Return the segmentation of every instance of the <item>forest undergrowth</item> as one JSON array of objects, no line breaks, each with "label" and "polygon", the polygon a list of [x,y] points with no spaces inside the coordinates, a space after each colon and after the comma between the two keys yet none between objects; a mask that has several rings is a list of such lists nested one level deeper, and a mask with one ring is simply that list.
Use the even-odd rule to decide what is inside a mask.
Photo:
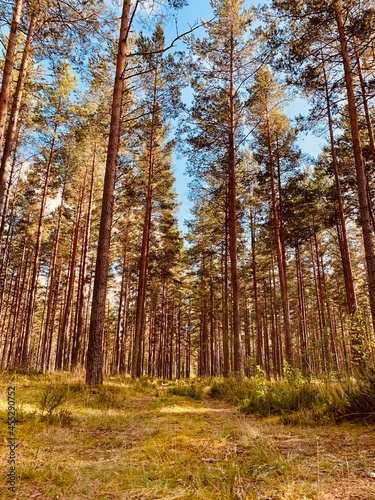
[{"label": "forest undergrowth", "polygon": [[[285,380],[268,382],[261,370],[254,379],[217,378],[181,381],[166,381],[143,378],[134,381],[127,377],[107,377],[103,386],[95,388],[85,386],[83,374],[58,373],[46,375],[2,374],[0,378],[0,406],[1,462],[0,497],[24,499],[205,499],[260,499],[361,499],[375,499],[375,435],[374,430],[375,374],[371,370],[361,379],[306,381],[296,370],[287,370]],[[16,494],[7,492],[8,454],[7,387],[16,385]]]}]

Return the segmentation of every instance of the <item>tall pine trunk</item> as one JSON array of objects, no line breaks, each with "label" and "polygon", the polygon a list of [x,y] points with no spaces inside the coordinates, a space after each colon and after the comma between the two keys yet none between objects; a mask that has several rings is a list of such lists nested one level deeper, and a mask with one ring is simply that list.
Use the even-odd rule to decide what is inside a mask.
[{"label": "tall pine trunk", "polygon": [[253,287],[254,313],[255,317],[256,331],[256,364],[260,365],[261,361],[262,343],[262,338],[261,317],[259,301],[258,282],[257,272],[256,255],[256,243],[255,228],[255,224],[254,215],[251,209],[250,218],[250,224],[251,246],[252,279]]},{"label": "tall pine trunk", "polygon": [[130,0],[124,0],[122,12],[116,67],[116,71],[112,103],[110,127],[102,202],[101,216],[97,252],[93,293],[92,301],[86,372],[86,384],[91,385],[103,384],[103,332],[106,309],[106,302],[111,231],[113,213],[117,158],[119,149],[123,93],[124,87],[124,77],[127,55],[127,40],[129,29]]},{"label": "tall pine trunk", "polygon": [[77,302],[74,333],[73,337],[71,359],[71,367],[73,370],[77,367],[79,360],[79,354],[81,349],[84,325],[85,286],[86,282],[87,258],[88,254],[91,224],[91,215],[93,198],[95,174],[97,147],[96,141],[94,145],[91,173],[89,197],[86,216],[83,242],[80,263],[80,269],[77,296]]},{"label": "tall pine trunk", "polygon": [[59,370],[68,368],[70,357],[67,351],[68,345],[68,331],[70,318],[71,314],[72,302],[74,291],[76,271],[76,262],[79,240],[81,222],[84,197],[86,189],[87,173],[88,168],[86,170],[79,198],[76,216],[74,224],[73,236],[68,273],[67,292],[59,327],[57,347],[56,358],[56,369]]},{"label": "tall pine trunk", "polygon": [[[360,222],[362,230],[364,245],[367,268],[367,275],[370,305],[373,327],[375,331],[375,249],[374,238],[371,223],[371,218],[370,209],[367,192],[367,183],[363,159],[355,97],[352,71],[350,58],[341,10],[341,2],[335,5],[335,14],[339,37],[343,67],[344,67],[345,81],[347,95],[349,116],[355,166],[359,204]],[[361,363],[361,349],[358,349],[353,360],[356,363]],[[358,338],[356,342],[361,342]]]},{"label": "tall pine trunk", "polygon": [[[37,16],[34,13],[31,17],[21,62],[16,88],[13,99],[8,126],[5,136],[4,147],[0,165],[0,209],[4,203],[4,197],[6,189],[6,184],[8,171],[8,167],[12,150],[14,145],[20,108],[22,99],[23,91],[26,79],[28,63],[30,58],[33,37],[36,29]],[[5,217],[5,208],[3,211]]]},{"label": "tall pine trunk", "polygon": [[342,252],[342,262],[346,294],[347,307],[349,315],[355,314],[357,307],[357,303],[354,285],[354,279],[353,275],[348,241],[346,229],[346,224],[345,220],[338,165],[333,130],[333,123],[331,109],[331,105],[328,87],[328,80],[325,67],[323,54],[322,53],[323,71],[323,76],[324,80],[328,122],[330,139],[330,144],[335,183],[337,198],[337,205],[340,224],[341,228],[342,242],[341,248]]},{"label": "tall pine trunk", "polygon": [[241,326],[240,323],[239,298],[239,290],[237,244],[237,209],[236,162],[235,129],[236,118],[235,113],[234,66],[234,49],[235,43],[233,31],[233,27],[231,27],[230,44],[230,78],[229,101],[229,166],[229,182],[228,191],[229,215],[228,219],[229,231],[229,246],[231,275],[232,293],[232,312],[233,334],[233,359],[234,361],[233,368],[235,375],[242,376]]},{"label": "tall pine trunk", "polygon": [[132,360],[132,377],[135,378],[141,376],[141,358],[142,340],[144,336],[145,319],[146,313],[145,309],[149,252],[151,226],[153,186],[155,163],[155,145],[156,123],[156,116],[157,67],[154,72],[153,100],[149,148],[147,188],[146,201],[146,206],[143,229],[142,242],[139,270],[138,292],[137,299],[136,318],[134,337]]},{"label": "tall pine trunk", "polygon": [[286,260],[285,251],[280,232],[280,224],[277,204],[275,184],[274,160],[273,156],[271,132],[270,123],[267,111],[266,118],[268,155],[269,159],[270,180],[271,186],[271,196],[274,236],[280,284],[281,298],[283,313],[284,332],[286,352],[286,358],[289,364],[293,366],[294,358],[291,331],[289,300],[289,295],[286,272]]},{"label": "tall pine trunk", "polygon": [[366,125],[368,133],[369,142],[373,166],[375,169],[375,140],[374,135],[371,118],[371,112],[369,106],[368,99],[366,93],[366,83],[363,76],[362,68],[357,46],[355,48],[355,53],[358,75],[360,83],[362,101],[364,113],[365,113]]},{"label": "tall pine trunk", "polygon": [[23,338],[22,345],[21,368],[28,368],[29,362],[29,350],[32,333],[35,308],[35,303],[37,290],[39,271],[39,260],[42,243],[43,232],[44,228],[44,219],[48,193],[48,191],[55,149],[58,126],[58,118],[61,107],[61,98],[56,112],[56,116],[46,169],[39,216],[33,263],[29,299],[27,309],[27,316]]},{"label": "tall pine trunk", "polygon": [[[16,47],[18,30],[22,12],[23,0],[15,0],[13,8],[13,14],[9,34],[6,54],[4,64],[2,82],[0,93],[0,152],[2,152],[5,135],[8,113],[12,80],[12,73],[14,65]],[[5,182],[3,186],[0,185],[0,208],[2,208],[5,189]]]},{"label": "tall pine trunk", "polygon": [[225,230],[221,260],[222,274],[222,332],[223,354],[223,376],[226,377],[229,375],[230,369],[229,342],[229,328],[228,305],[228,231],[228,208],[226,202],[225,223]]}]

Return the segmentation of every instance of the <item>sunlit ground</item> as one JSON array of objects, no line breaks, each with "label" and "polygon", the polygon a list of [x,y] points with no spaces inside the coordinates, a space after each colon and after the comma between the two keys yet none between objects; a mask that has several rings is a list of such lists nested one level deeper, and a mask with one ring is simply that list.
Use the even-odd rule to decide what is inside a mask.
[{"label": "sunlit ground", "polygon": [[[171,394],[168,390],[173,384],[163,385],[157,381],[132,383],[127,379],[113,379],[101,389],[87,389],[80,378],[60,374],[56,376],[28,378],[24,376],[17,381],[17,402],[19,410],[19,421],[16,426],[17,448],[17,499],[96,499],[162,500],[183,499],[200,500],[333,499],[374,499],[375,433],[369,428],[351,426],[304,428],[282,426],[276,419],[260,419],[240,413],[236,408],[207,398],[195,399]],[[6,390],[8,379],[2,378],[0,390],[0,434],[7,437]],[[1,449],[0,498],[8,498],[6,479],[8,448],[4,442]],[[42,410],[42,401],[58,399],[61,390],[66,396],[65,400],[49,413],[46,407]]]}]

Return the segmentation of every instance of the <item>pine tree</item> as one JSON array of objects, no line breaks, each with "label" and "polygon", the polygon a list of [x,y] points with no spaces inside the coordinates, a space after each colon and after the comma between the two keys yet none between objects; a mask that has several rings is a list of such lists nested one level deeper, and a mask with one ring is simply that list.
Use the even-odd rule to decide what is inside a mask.
[{"label": "pine tree", "polygon": [[[352,46],[352,32],[356,30],[356,25],[354,12],[366,12],[371,15],[373,8],[367,3],[360,6],[357,1],[343,2],[314,2],[274,1],[273,6],[282,17],[283,22],[279,23],[280,29],[274,29],[272,38],[277,44],[286,42],[288,47],[288,57],[283,59],[287,64],[278,64],[297,74],[312,61],[316,61],[322,46],[329,47],[329,54],[325,52],[325,60],[339,58],[342,70],[340,76],[344,78],[353,154],[356,177],[357,200],[360,216],[360,223],[364,245],[367,271],[368,293],[373,321],[375,317],[375,250],[373,238],[371,207],[368,197],[368,189],[362,151],[362,145],[356,101],[356,87],[352,69],[355,65],[355,57],[356,47]],[[370,38],[373,31],[370,26]]]},{"label": "pine tree", "polygon": [[127,46],[127,40],[130,27],[129,21],[130,13],[130,1],[124,0],[122,10],[115,79],[112,103],[110,130],[108,144],[106,170],[103,191],[101,219],[97,254],[90,323],[90,331],[87,358],[87,365],[86,382],[90,385],[102,384],[103,378],[103,353],[102,346],[109,261],[109,251],[112,221],[117,158],[120,138],[121,113],[124,83],[124,73],[126,64]]},{"label": "pine tree", "polygon": [[242,355],[238,273],[237,206],[237,170],[240,157],[240,146],[243,138],[241,128],[243,124],[243,87],[249,79],[252,61],[251,57],[252,45],[245,35],[251,20],[251,12],[242,10],[242,2],[232,1],[213,2],[212,6],[217,19],[206,26],[207,39],[192,41],[192,51],[199,57],[192,83],[195,94],[195,104],[191,112],[192,119],[198,129],[198,133],[193,130],[188,138],[192,152],[196,151],[197,159],[192,163],[203,163],[199,168],[197,175],[203,177],[217,174],[227,185],[227,204],[228,210],[226,220],[230,261],[231,291],[231,313],[233,329],[233,346],[234,364],[233,369],[238,375],[242,375]]},{"label": "pine tree", "polygon": [[252,119],[257,122],[257,129],[256,140],[258,145],[256,157],[259,162],[267,162],[271,195],[271,205],[274,240],[277,258],[283,311],[286,357],[289,364],[293,365],[293,347],[291,331],[291,326],[287,270],[282,203],[280,163],[282,158],[281,148],[289,141],[289,149],[293,133],[288,125],[286,116],[280,112],[280,103],[284,98],[282,88],[278,86],[269,70],[265,67],[256,72],[254,84],[251,89],[251,94],[248,104],[252,114]]}]

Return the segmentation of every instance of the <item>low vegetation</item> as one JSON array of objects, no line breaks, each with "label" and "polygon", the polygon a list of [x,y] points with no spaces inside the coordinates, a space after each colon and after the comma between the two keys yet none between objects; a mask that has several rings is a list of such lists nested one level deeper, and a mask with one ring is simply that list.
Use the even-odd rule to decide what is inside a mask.
[{"label": "low vegetation", "polygon": [[224,379],[214,379],[210,385],[208,393],[213,397],[239,406],[244,413],[252,414],[263,417],[274,415],[280,415],[283,423],[307,425],[332,424],[346,420],[361,420],[365,422],[375,422],[375,368],[368,368],[359,379],[349,378],[342,380],[315,380],[311,382],[306,380],[298,369],[292,369],[286,365],[285,369],[286,377],[281,381],[268,381],[263,370],[259,369],[256,377],[250,380]]},{"label": "low vegetation", "polygon": [[[4,439],[1,470],[7,471],[7,386],[16,384],[17,418],[16,426],[17,456],[17,499],[126,499],[133,500],[180,499],[229,500],[375,498],[375,490],[371,483],[375,476],[374,462],[375,436],[372,428],[374,401],[374,372],[370,371],[362,380],[307,382],[297,371],[289,370],[284,381],[270,382],[259,369],[256,379],[215,378],[202,380],[172,381],[152,380],[145,378],[134,381],[126,377],[107,377],[102,387],[90,388],[83,383],[83,374],[15,375],[3,374],[0,378],[0,432]],[[0,498],[7,498],[6,471],[0,481]]]}]

